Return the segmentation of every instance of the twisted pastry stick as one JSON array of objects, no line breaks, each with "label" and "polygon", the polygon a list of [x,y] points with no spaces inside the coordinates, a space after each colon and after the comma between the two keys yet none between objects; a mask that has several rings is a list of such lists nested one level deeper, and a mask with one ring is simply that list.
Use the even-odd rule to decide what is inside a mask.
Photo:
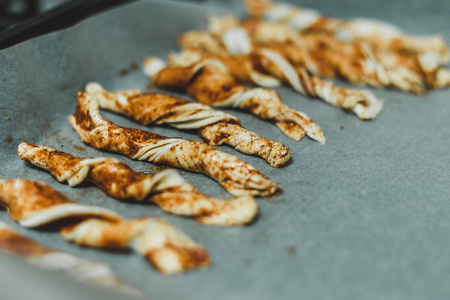
[{"label": "twisted pastry stick", "polygon": [[49,171],[56,180],[60,182],[67,181],[70,186],[75,186],[85,181],[89,181],[95,184],[107,194],[116,199],[139,201],[150,200],[154,202],[167,212],[179,215],[189,216],[199,222],[214,225],[242,225],[251,221],[257,213],[258,208],[255,200],[250,196],[245,196],[225,201],[209,197],[201,193],[183,179],[176,171],[168,169],[151,176],[133,171],[129,166],[117,160],[109,158],[80,158],[57,150],[53,148],[22,142],[18,147],[18,154],[20,158]]},{"label": "twisted pastry stick", "polygon": [[[382,62],[387,69],[393,69],[401,67],[401,69],[405,70],[417,78],[419,78],[420,84],[427,89],[435,89],[449,87],[450,85],[450,70],[442,67],[440,67],[437,56],[429,52],[420,54],[405,54],[399,55],[395,53],[391,53],[384,51],[379,51],[375,50],[371,52],[367,49],[366,53],[370,56],[372,61],[377,61]],[[363,46],[364,50],[369,48]]]},{"label": "twisted pastry stick", "polygon": [[289,161],[291,156],[289,149],[281,143],[268,140],[260,137],[255,133],[248,131],[241,126],[239,119],[229,114],[214,110],[209,106],[199,103],[194,103],[165,94],[145,94],[139,93],[131,95],[130,91],[124,91],[109,93],[98,83],[89,83],[86,87],[86,92],[96,99],[101,107],[126,115],[144,125],[153,124],[167,124],[178,129],[197,129],[201,138],[210,145],[228,144],[243,153],[256,155],[264,159],[273,167],[281,167]]},{"label": "twisted pastry stick", "polygon": [[0,250],[4,252],[18,256],[24,259],[28,263],[39,268],[58,272],[68,277],[78,281],[105,288],[110,288],[122,294],[133,297],[143,297],[143,293],[124,283],[120,278],[115,275],[108,265],[101,263],[87,260],[62,252],[47,248],[15,231],[6,224],[0,221]]},{"label": "twisted pastry stick", "polygon": [[80,136],[83,142],[97,149],[116,152],[124,155],[132,159],[148,161],[157,164],[165,165],[205,174],[218,182],[231,194],[236,196],[247,195],[265,196],[274,194],[277,190],[277,185],[273,183],[256,169],[235,156],[220,151],[204,143],[177,138],[169,138],[146,131],[118,126],[102,118],[99,111],[99,105],[92,97],[81,91],[78,95],[78,102],[75,114],[69,117],[69,122]]},{"label": "twisted pastry stick", "polygon": [[0,204],[8,209],[10,217],[24,227],[39,227],[50,224],[58,225],[62,237],[79,245],[114,250],[123,250],[132,249],[140,254],[159,271],[166,274],[184,271],[188,269],[210,265],[210,260],[206,250],[194,242],[190,238],[167,222],[156,218],[144,218],[125,220],[113,211],[99,207],[81,205],[69,200],[61,193],[44,184],[24,179],[12,179],[10,180],[0,180]]},{"label": "twisted pastry stick", "polygon": [[275,91],[259,88],[249,89],[235,81],[228,71],[225,65],[217,60],[205,60],[187,67],[166,66],[164,62],[157,58],[147,58],[144,63],[145,65],[145,71],[155,84],[164,88],[186,90],[190,96],[202,103],[208,105],[226,107],[233,107],[248,111],[261,118],[270,120],[274,123],[288,136],[298,141],[306,134],[311,138],[325,144],[325,140],[321,128],[310,119],[306,114],[294,110],[283,104],[279,96]]},{"label": "twisted pastry stick", "polygon": [[366,43],[374,49],[392,52],[397,52],[407,54],[413,53],[418,54],[427,53],[436,56],[440,64],[445,64],[449,61],[450,55],[450,51],[442,37],[438,35],[427,37],[419,37],[409,36],[396,26],[384,21],[361,18],[349,20],[343,20],[331,18],[323,16],[317,11],[309,9],[299,8],[281,3],[274,3],[269,0],[246,0],[245,2],[248,11],[251,16],[265,19],[270,22],[279,22],[287,25],[291,28],[306,34],[324,34],[332,36],[345,41],[360,42]]},{"label": "twisted pastry stick", "polygon": [[[371,119],[376,117],[382,109],[382,101],[376,99],[374,95],[368,91],[360,91],[336,87],[332,82],[326,82],[315,76],[308,73],[305,67],[301,65],[294,66],[289,62],[280,54],[270,49],[264,48],[255,49],[249,53],[245,53],[240,55],[232,55],[232,49],[251,49],[252,46],[247,35],[235,28],[232,30],[227,31],[227,40],[224,35],[224,43],[223,47],[229,49],[228,55],[210,53],[202,41],[207,40],[211,43],[214,38],[210,33],[204,32],[190,32],[183,34],[179,40],[182,47],[189,49],[183,51],[179,56],[172,55],[171,60],[172,64],[177,64],[187,65],[186,60],[190,62],[197,61],[204,59],[217,59],[225,64],[236,79],[245,82],[265,86],[268,80],[260,80],[260,76],[254,76],[255,70],[261,70],[268,73],[276,79],[283,81],[289,84],[299,93],[307,96],[321,99],[334,106],[343,108],[354,113],[361,119]],[[220,41],[216,40],[216,47],[210,48],[212,52],[221,46]],[[269,86],[273,87],[272,83],[269,81]],[[247,45],[249,46],[242,46],[237,44]],[[199,52],[200,51],[206,52],[206,54]]]},{"label": "twisted pastry stick", "polygon": [[352,82],[380,87],[393,87],[410,92],[419,93],[426,89],[450,86],[450,71],[440,67],[435,56],[428,53],[407,55],[384,51],[377,51],[364,44],[356,43],[347,43],[339,41],[331,36],[321,35],[297,34],[288,27],[282,24],[267,23],[255,20],[240,22],[236,19],[224,19],[216,18],[211,20],[211,29],[213,33],[224,38],[231,31],[244,30],[253,42],[252,46],[270,48],[283,56],[290,62],[296,65],[303,65],[314,74],[327,77],[342,77]]}]

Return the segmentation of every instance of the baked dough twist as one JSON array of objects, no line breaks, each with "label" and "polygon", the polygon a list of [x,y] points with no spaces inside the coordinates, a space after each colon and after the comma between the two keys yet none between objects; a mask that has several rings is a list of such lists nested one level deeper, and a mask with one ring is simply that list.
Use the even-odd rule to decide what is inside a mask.
[{"label": "baked dough twist", "polygon": [[256,169],[233,155],[228,154],[211,147],[204,143],[177,138],[170,138],[146,131],[118,126],[102,118],[99,111],[98,103],[90,96],[83,92],[79,92],[77,106],[75,114],[69,117],[69,122],[80,136],[83,142],[97,149],[120,153],[130,158],[183,169],[204,174],[215,180],[234,196],[249,195],[265,196],[274,194],[277,190],[277,185],[273,183]]},{"label": "baked dough twist", "polygon": [[199,245],[194,242],[186,235],[164,220],[153,218],[141,218],[126,220],[122,219],[119,215],[108,209],[99,207],[82,205],[71,201],[61,193],[44,184],[24,179],[12,179],[8,180],[0,180],[0,204],[8,209],[10,217],[24,227],[34,228],[52,224],[57,226],[63,238],[79,245],[114,250],[126,250],[131,249],[140,254],[160,272],[169,274],[209,265],[210,261],[207,251]]},{"label": "baked dough twist", "polygon": [[243,153],[259,156],[268,162],[272,167],[282,167],[291,159],[289,148],[281,143],[272,141],[262,138],[255,133],[248,131],[240,125],[240,120],[229,114],[214,110],[209,106],[199,103],[194,103],[166,94],[147,93],[142,95],[139,90],[108,93],[99,83],[89,83],[86,87],[86,92],[94,98],[102,107],[127,116],[145,125],[154,124],[166,124],[179,129],[196,129],[202,139],[210,145],[220,145],[224,143]]},{"label": "baked dough twist", "polygon": [[144,64],[144,69],[147,74],[157,86],[171,89],[186,90],[189,95],[200,102],[207,105],[226,107],[232,107],[247,111],[263,119],[269,120],[276,124],[286,135],[298,141],[306,134],[311,138],[325,144],[325,138],[320,127],[315,123],[304,113],[294,110],[283,104],[277,92],[268,89],[256,88],[250,89],[236,82],[229,73],[226,66],[217,59],[208,60],[204,60],[186,67],[168,66],[161,60],[157,58],[146,58]]},{"label": "baked dough twist", "polygon": [[55,271],[75,280],[98,287],[110,289],[125,295],[133,297],[143,297],[142,292],[126,284],[118,277],[113,272],[108,265],[99,262],[83,259],[70,254],[58,251],[45,247],[34,241],[18,233],[5,223],[0,221],[0,251],[23,258],[27,263],[41,269]]},{"label": "baked dough twist", "polygon": [[269,0],[245,0],[246,6],[249,13],[252,17],[262,18],[269,22],[276,22],[286,24],[291,28],[302,33],[309,34],[323,34],[331,36],[344,41],[364,43],[369,45],[372,49],[407,54],[422,54],[427,53],[436,57],[439,64],[446,64],[450,58],[450,50],[441,36],[437,35],[425,37],[418,37],[407,35],[398,27],[385,21],[363,18],[359,18],[348,20],[337,19],[324,16],[319,12],[315,10],[296,7],[282,3],[274,3]]},{"label": "baked dough twist", "polygon": [[262,22],[254,19],[240,22],[236,18],[230,17],[226,18],[211,18],[210,29],[216,35],[221,37],[230,44],[233,39],[226,37],[237,31],[244,31],[246,35],[250,37],[253,47],[258,48],[263,47],[271,49],[281,54],[292,64],[306,67],[313,74],[331,78],[340,77],[355,83],[364,84],[380,87],[392,87],[414,93],[420,93],[427,89],[446,87],[450,85],[450,70],[440,67],[436,56],[427,52],[422,54],[413,53],[405,54],[374,49],[367,44],[354,42],[349,43],[340,41],[331,36],[319,34],[298,34],[284,24]]},{"label": "baked dough twist", "polygon": [[[209,59],[218,59],[227,66],[233,76],[241,82],[251,83],[265,87],[274,87],[284,82],[289,84],[299,93],[309,97],[321,99],[334,106],[339,107],[354,113],[361,119],[371,119],[376,117],[382,109],[383,102],[377,99],[371,92],[340,88],[309,73],[304,65],[299,64],[295,65],[286,60],[279,52],[263,47],[254,47],[251,43],[247,34],[243,29],[234,28],[228,31],[223,45],[213,34],[206,32],[189,32],[182,35],[179,40],[181,46],[186,49],[180,55],[170,55],[170,62],[175,65],[186,65]],[[235,49],[253,49],[246,53],[231,53]],[[271,82],[267,78],[269,73],[272,78]],[[266,76],[260,77],[261,71]],[[219,47],[223,50],[218,52]]]},{"label": "baked dough twist", "polygon": [[250,196],[242,196],[238,198],[227,200],[221,200],[209,197],[196,190],[195,187],[186,182],[175,170],[167,169],[150,176],[136,172],[124,163],[112,158],[80,158],[53,148],[22,142],[18,147],[18,154],[20,158],[46,170],[59,182],[67,181],[70,186],[75,186],[85,181],[92,182],[111,197],[121,200],[144,201],[153,201],[167,212],[179,215],[188,216],[199,222],[214,225],[242,225],[253,220],[258,210],[255,199]]}]

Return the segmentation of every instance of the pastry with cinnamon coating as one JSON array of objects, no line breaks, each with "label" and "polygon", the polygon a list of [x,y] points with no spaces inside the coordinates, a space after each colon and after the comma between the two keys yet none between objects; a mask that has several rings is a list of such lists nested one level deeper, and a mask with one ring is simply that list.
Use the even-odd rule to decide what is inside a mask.
[{"label": "pastry with cinnamon coating", "polygon": [[383,50],[364,43],[352,42],[343,42],[330,35],[297,33],[286,25],[281,23],[270,23],[253,19],[241,21],[231,17],[226,18],[212,18],[210,28],[211,32],[224,39],[229,33],[238,30],[244,30],[255,47],[264,47],[277,52],[292,64],[305,66],[308,71],[316,75],[331,78],[342,78],[354,83],[363,84],[379,87],[390,87],[413,93],[421,93],[428,89],[444,88],[450,86],[450,71],[440,65],[439,57],[429,52],[417,53],[407,53]]},{"label": "pastry with cinnamon coating", "polygon": [[144,69],[146,73],[157,86],[169,89],[186,91],[191,97],[204,104],[213,106],[224,107],[231,107],[250,112],[254,115],[272,122],[280,128],[283,133],[297,141],[301,139],[305,134],[312,139],[325,144],[325,138],[320,127],[315,123],[304,113],[291,109],[283,103],[278,93],[271,90],[259,88],[248,88],[243,85],[238,83],[231,75],[224,64],[216,59],[206,59],[188,66],[167,66],[161,59],[154,58],[146,58],[144,65]]},{"label": "pastry with cinnamon coating", "polygon": [[407,34],[397,26],[384,21],[365,18],[358,18],[347,20],[328,17],[315,10],[298,7],[279,2],[274,2],[270,0],[245,0],[247,10],[252,18],[259,18],[269,22],[282,23],[303,34],[322,35],[327,35],[348,42],[364,43],[369,45],[372,49],[391,52],[396,52],[402,54],[422,54],[427,53],[436,57],[439,64],[446,64],[450,58],[450,51],[442,37],[438,35],[421,37],[413,36]]},{"label": "pastry with cinnamon coating", "polygon": [[210,145],[217,145],[226,144],[231,146],[242,153],[259,156],[265,160],[273,167],[282,167],[291,159],[289,148],[281,143],[262,138],[255,133],[247,130],[240,125],[239,119],[229,114],[215,110],[208,106],[200,103],[195,103],[166,94],[148,93],[142,93],[138,90],[113,92],[109,94],[100,84],[92,82],[86,85],[86,92],[94,98],[99,103],[100,107],[125,115],[144,125],[157,124],[165,124],[180,129],[193,129],[198,131],[200,137]]},{"label": "pastry with cinnamon coating", "polygon": [[38,182],[24,179],[11,179],[7,180],[0,180],[0,204],[8,209],[10,218],[17,222],[24,227],[35,228],[46,226],[58,229],[64,239],[82,246],[119,251],[131,249],[145,257],[147,261],[159,271],[167,274],[180,272],[195,268],[210,265],[210,260],[207,251],[183,233],[164,220],[156,218],[140,218],[125,220],[116,213],[108,209],[100,207],[81,205],[70,200],[61,193],[48,186]]},{"label": "pastry with cinnamon coating", "polygon": [[113,272],[106,264],[77,257],[70,254],[45,247],[35,241],[28,238],[15,231],[5,223],[0,221],[0,251],[23,258],[29,264],[41,269],[57,272],[75,280],[97,287],[111,290],[130,297],[143,297],[142,292],[126,284],[118,277]]},{"label": "pastry with cinnamon coating", "polygon": [[18,147],[18,154],[20,158],[46,170],[59,182],[67,181],[70,186],[76,186],[85,181],[92,182],[107,194],[116,199],[130,201],[152,201],[169,213],[190,217],[199,222],[211,225],[242,225],[252,221],[258,210],[255,199],[249,195],[227,200],[221,200],[206,196],[184,180],[175,170],[167,169],[159,172],[151,176],[136,172],[124,163],[112,158],[82,158],[48,147],[22,142]]},{"label": "pastry with cinnamon coating", "polygon": [[272,195],[278,190],[277,186],[255,168],[233,155],[228,154],[209,146],[205,143],[177,138],[170,138],[146,131],[137,129],[123,127],[106,120],[100,115],[98,103],[90,96],[83,92],[79,92],[76,112],[69,117],[69,122],[78,134],[83,142],[97,149],[119,153],[135,160],[140,160],[205,174],[218,182],[231,194],[235,196],[249,195],[262,196]]},{"label": "pastry with cinnamon coating", "polygon": [[[172,65],[190,65],[206,60],[216,59],[225,64],[232,75],[241,82],[255,84],[264,87],[275,87],[284,83],[288,84],[299,93],[308,97],[321,99],[336,107],[342,108],[353,113],[362,119],[374,119],[381,111],[384,103],[379,100],[369,91],[349,89],[337,87],[330,81],[325,81],[308,72],[303,63],[292,64],[282,55],[288,50],[284,48],[276,49],[252,44],[244,29],[232,28],[224,33],[222,41],[212,33],[198,31],[184,33],[179,39],[179,43],[185,50],[178,55],[172,54],[169,59]],[[242,49],[247,49],[246,52],[238,52]],[[224,51],[217,52],[217,48]],[[215,43],[215,47],[210,46]]]}]

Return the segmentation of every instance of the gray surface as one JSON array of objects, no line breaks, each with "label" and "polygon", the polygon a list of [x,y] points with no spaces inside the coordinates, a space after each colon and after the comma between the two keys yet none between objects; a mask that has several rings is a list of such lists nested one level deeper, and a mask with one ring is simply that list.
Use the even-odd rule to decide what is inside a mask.
[{"label": "gray surface", "polygon": [[[367,122],[319,102],[299,96],[287,88],[278,89],[288,105],[307,113],[323,128],[328,144],[322,145],[306,139],[296,142],[282,135],[276,127],[243,113],[234,112],[248,129],[288,145],[293,153],[293,162],[285,169],[273,169],[261,159],[242,155],[226,147],[219,148],[239,156],[262,171],[285,190],[284,196],[259,200],[261,215],[253,225],[241,228],[219,228],[202,225],[190,220],[167,215],[154,205],[133,205],[117,202],[89,184],[74,188],[55,182],[50,175],[23,162],[16,155],[16,146],[22,141],[44,144],[81,156],[109,156],[119,158],[138,170],[156,170],[151,164],[132,161],[117,155],[99,152],[83,144],[67,122],[67,116],[74,111],[77,91],[91,80],[100,81],[107,89],[145,88],[147,80],[140,71],[119,77],[119,71],[151,54],[164,57],[167,52],[176,49],[175,37],[186,29],[203,27],[208,10],[191,4],[139,2],[105,13],[67,30],[42,37],[0,52],[0,178],[24,177],[41,181],[63,192],[70,198],[81,203],[101,205],[115,210],[127,217],[148,216],[163,216],[208,248],[214,263],[213,267],[171,277],[161,276],[147,265],[140,256],[126,253],[110,253],[80,248],[63,241],[58,234],[23,229],[9,219],[6,212],[0,212],[0,218],[27,236],[37,239],[43,244],[83,257],[109,263],[117,274],[155,299],[261,299],[450,299],[450,259],[449,146],[450,91],[436,91],[420,97],[393,91],[373,90],[377,96],[386,100],[385,109],[375,121]],[[357,1],[323,2],[303,1],[313,7],[342,16],[365,15],[391,20],[413,32],[424,33],[442,32],[449,39],[449,1],[398,1],[367,2]],[[76,299],[77,286],[43,272],[39,279],[41,289],[55,292],[46,299]],[[228,197],[219,185],[201,175],[181,172],[187,179],[209,195]],[[0,299],[26,299],[24,286],[31,276],[14,280],[16,287],[4,285]],[[0,255],[0,282],[11,282],[22,267]],[[198,140],[196,135],[167,128],[151,128],[154,132]],[[104,112],[106,118],[125,126],[145,128],[117,115]],[[14,287],[22,296],[8,294]],[[54,293],[66,293],[66,297],[57,297]]]}]

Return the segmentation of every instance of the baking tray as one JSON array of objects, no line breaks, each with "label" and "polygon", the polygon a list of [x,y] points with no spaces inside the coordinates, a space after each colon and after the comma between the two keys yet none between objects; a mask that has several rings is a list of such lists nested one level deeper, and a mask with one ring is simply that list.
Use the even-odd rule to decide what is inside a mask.
[{"label": "baking tray", "polygon": [[[140,1],[100,14],[68,29],[46,35],[0,51],[0,178],[28,178],[48,184],[80,203],[104,206],[117,211],[126,217],[153,216],[164,217],[209,249],[213,263],[212,267],[169,277],[158,274],[138,255],[127,253],[110,253],[76,246],[63,241],[58,234],[25,229],[12,222],[5,211],[0,211],[0,218],[18,231],[48,246],[82,257],[108,263],[117,274],[130,284],[142,290],[152,299],[260,299],[450,299],[450,219],[450,153],[450,90],[440,90],[417,96],[395,91],[372,90],[378,97],[386,100],[384,110],[378,118],[369,122],[360,121],[355,116],[299,95],[287,88],[277,88],[286,104],[311,116],[324,130],[327,142],[324,146],[305,138],[299,142],[286,138],[275,126],[244,113],[227,110],[240,118],[245,127],[267,138],[279,141],[290,147],[293,157],[291,164],[282,169],[272,168],[261,159],[243,155],[225,146],[220,149],[238,156],[255,166],[285,190],[282,196],[258,200],[261,214],[251,226],[231,228],[206,226],[189,219],[168,215],[154,205],[132,205],[113,200],[88,183],[75,188],[55,182],[49,174],[22,161],[16,156],[16,147],[22,141],[48,145],[81,156],[109,156],[123,161],[140,171],[154,172],[158,167],[110,153],[102,153],[82,143],[67,121],[68,115],[74,112],[77,92],[89,81],[98,81],[108,89],[145,88],[149,82],[141,71],[124,72],[134,63],[140,64],[146,55],[165,57],[168,52],[177,50],[176,37],[185,30],[205,28],[207,15],[215,11],[214,5],[206,6],[190,3]],[[301,1],[305,5],[342,17],[367,16],[389,20],[412,32],[423,34],[440,32],[450,41],[449,1],[391,1],[367,2],[346,0],[338,3],[327,1]],[[31,269],[8,257],[0,255],[0,299],[108,299],[116,297],[80,285],[50,273]],[[195,134],[162,127],[145,127],[123,117],[104,111],[106,118],[121,125],[150,130],[160,134],[199,140]],[[219,185],[202,175],[180,171],[186,179],[208,195],[229,198]]]}]

